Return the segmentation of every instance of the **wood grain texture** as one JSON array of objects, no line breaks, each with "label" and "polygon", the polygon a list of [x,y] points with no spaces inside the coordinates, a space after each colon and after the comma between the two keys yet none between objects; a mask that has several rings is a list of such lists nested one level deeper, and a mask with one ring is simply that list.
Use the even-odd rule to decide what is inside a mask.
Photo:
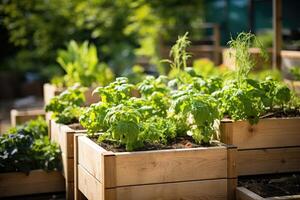
[{"label": "wood grain texture", "polygon": [[[236,185],[236,178],[228,180],[228,173],[236,177],[235,173],[233,172],[236,152],[236,148],[222,146],[205,148],[177,149],[151,151],[129,152],[113,153],[104,149],[87,137],[82,135],[77,137],[75,134],[75,164],[75,196],[81,196],[82,194],[89,199],[104,199],[108,200],[112,199],[116,200],[153,199],[234,199],[234,193]],[[228,165],[228,158],[229,156],[232,163]],[[228,170],[229,165],[232,169]]]},{"label": "wood grain texture", "polygon": [[[53,97],[58,95],[63,92],[66,88],[58,88],[55,86],[48,83],[46,83],[45,85],[44,83],[43,89],[44,97],[44,101],[45,105],[48,104]],[[95,95],[92,95],[94,88],[88,88],[84,93],[86,101],[85,101],[87,106],[93,103],[99,102],[100,99],[99,96]]]},{"label": "wood grain texture", "polygon": [[20,110],[12,109],[10,112],[11,122],[11,126],[14,127],[17,125],[23,124],[24,123],[30,120],[36,119],[39,117],[45,118],[45,113],[44,109],[40,108],[34,108],[25,110]]},{"label": "wood grain texture", "polygon": [[243,187],[238,187],[237,189],[236,196],[237,194],[236,199],[239,200],[264,200],[264,198],[262,198],[262,197],[247,189]]},{"label": "wood grain texture", "polygon": [[104,200],[104,188],[101,182],[99,181],[88,172],[84,167],[79,164],[77,165],[78,175],[78,188],[83,194],[86,197],[90,200]]},{"label": "wood grain texture", "polygon": [[[228,122],[222,122],[221,129],[221,138],[224,143],[237,145],[238,149],[247,149],[266,148],[281,147],[296,146],[300,146],[300,118],[279,118],[277,119],[261,119],[258,124],[254,125],[250,125],[247,121],[238,121],[230,123]],[[226,126],[233,126],[231,128]]]},{"label": "wood grain texture", "polygon": [[208,179],[227,178],[227,149],[224,147],[211,147],[209,148],[176,149],[169,150],[123,153],[115,153],[115,169],[111,168],[107,168],[104,170],[115,170],[115,185],[110,185],[111,187],[144,184],[158,183],[171,182],[184,181]]},{"label": "wood grain texture", "polygon": [[99,146],[91,140],[89,138],[82,136],[83,137],[78,137],[78,144],[77,148],[78,154],[78,164],[79,164],[83,167],[93,176],[99,181],[103,183],[104,172],[103,163],[103,157],[102,153],[107,152],[107,151]]},{"label": "wood grain texture", "polygon": [[23,195],[34,194],[47,193],[56,192],[60,192],[65,190],[65,185],[64,180],[60,172],[46,172],[42,170],[32,170],[28,176],[24,173],[15,172],[9,173],[0,173],[0,197],[16,196]]},{"label": "wood grain texture", "polygon": [[287,148],[264,149],[254,150],[242,150],[238,151],[237,156],[237,172],[239,176],[244,175],[250,175],[261,174],[274,173],[291,172],[300,171],[300,147],[289,147]]},{"label": "wood grain texture", "polygon": [[57,142],[59,145],[62,152],[62,157],[63,169],[62,173],[65,178],[66,190],[66,195],[72,197],[69,199],[74,199],[74,136],[75,134],[81,132],[70,128],[69,126],[57,123],[52,120],[50,120],[50,136],[51,140]]},{"label": "wood grain texture", "polygon": [[79,189],[78,184],[78,177],[79,179],[78,172],[78,137],[82,136],[82,134],[75,134],[74,137],[74,200],[86,200],[86,198],[83,194]]},{"label": "wood grain texture", "polygon": [[59,145],[63,153],[69,158],[73,158],[74,156],[74,138],[73,138],[75,133],[77,133],[79,132],[75,130],[66,125],[57,123],[53,120],[50,120],[50,136],[51,140],[57,142]]},{"label": "wood grain texture", "polygon": [[45,83],[43,86],[43,91],[44,101],[45,105],[47,105],[53,97],[60,94],[63,90],[64,89],[59,89],[55,86],[49,83]]},{"label": "wood grain texture", "polygon": [[[227,199],[227,179],[219,179],[217,180],[194,181],[188,182],[171,183],[161,184],[141,185],[137,186],[121,187],[110,189],[105,189],[105,200],[167,200],[222,200]],[[99,200],[102,198],[97,198]]]}]

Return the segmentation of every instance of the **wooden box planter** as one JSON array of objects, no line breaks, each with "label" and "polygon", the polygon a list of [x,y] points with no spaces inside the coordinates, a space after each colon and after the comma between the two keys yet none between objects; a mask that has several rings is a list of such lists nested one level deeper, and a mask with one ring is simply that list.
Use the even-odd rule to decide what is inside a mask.
[{"label": "wooden box planter", "polygon": [[67,199],[74,199],[74,135],[77,133],[81,133],[86,131],[82,130],[77,130],[73,129],[67,125],[59,124],[54,121],[55,120],[50,120],[49,126],[49,130],[51,141],[57,142],[59,145],[62,152],[62,158],[63,168],[62,173],[65,179],[66,189],[66,193]]},{"label": "wooden box planter", "polygon": [[[265,68],[270,69],[271,65],[271,59],[266,60],[260,55],[260,51],[259,48],[250,48],[249,51],[251,58],[256,61],[255,63],[254,70],[256,71],[261,70]],[[222,52],[223,65],[227,66],[229,69],[234,70],[236,69],[236,67],[234,55],[230,55],[230,54],[234,54],[234,50],[233,50],[229,48],[224,48]],[[272,56],[272,52],[273,51],[269,50],[266,52],[268,53],[268,57],[271,58]]]},{"label": "wooden box planter", "polygon": [[13,196],[27,195],[57,192],[61,192],[65,190],[64,180],[60,172],[53,171],[51,172],[46,172],[42,170],[32,170],[28,175],[20,172],[0,173],[0,198],[3,198]]},{"label": "wooden box planter", "polygon": [[279,196],[264,198],[257,194],[251,191],[244,187],[238,187],[237,190],[236,195],[236,199],[239,200],[300,200],[300,195],[283,196]]},{"label": "wooden box planter", "polygon": [[45,113],[44,109],[34,108],[33,109],[21,110],[12,109],[10,113],[11,121],[11,126],[14,127],[17,125],[22,124],[30,120],[35,119],[39,117],[41,117],[45,118]]},{"label": "wooden box planter", "polygon": [[238,149],[237,154],[237,172],[238,176],[243,175],[267,174],[272,173],[293,172],[300,171],[300,117],[296,118],[279,118],[261,119],[257,125],[251,125],[246,121],[238,121],[234,122],[229,120],[223,120],[220,127],[221,131],[221,141],[226,144],[231,144],[237,146]]},{"label": "wooden box planter", "polygon": [[[46,83],[45,85],[44,83],[43,89],[44,97],[44,101],[45,105],[49,103],[52,97],[59,95],[61,93],[66,89],[64,88],[59,88],[55,86],[48,83]],[[85,92],[86,104],[89,105],[93,103],[99,102],[100,98],[96,95],[93,96],[92,93],[94,89],[95,88],[90,88]]]},{"label": "wooden box planter", "polygon": [[291,90],[295,91],[295,92],[299,97],[300,95],[300,81],[296,81],[285,79],[284,80],[284,81]]},{"label": "wooden box planter", "polygon": [[235,156],[236,148],[232,146],[223,146],[203,148],[179,149],[115,153],[106,150],[84,135],[75,135],[75,199],[87,198],[90,200],[145,200],[162,199],[167,200],[180,199],[199,200],[203,199],[207,200],[212,199],[216,200],[233,199],[236,187],[235,161]]}]

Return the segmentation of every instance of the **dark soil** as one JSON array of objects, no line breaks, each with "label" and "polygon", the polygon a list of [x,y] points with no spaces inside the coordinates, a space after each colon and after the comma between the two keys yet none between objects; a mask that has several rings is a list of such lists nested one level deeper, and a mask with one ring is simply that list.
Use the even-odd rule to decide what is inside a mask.
[{"label": "dark soil", "polygon": [[85,128],[79,123],[71,123],[73,124],[68,124],[69,127],[75,130],[85,130]]},{"label": "dark soil", "polygon": [[242,186],[259,195],[265,198],[267,197],[282,196],[295,195],[299,195],[300,193],[300,173],[295,173],[291,174],[281,174],[271,175],[251,176],[243,177],[239,178],[238,186]]},{"label": "dark soil", "polygon": [[295,109],[284,110],[284,111],[281,109],[275,109],[266,114],[260,117],[261,118],[279,118],[296,117],[300,117],[300,111]]},{"label": "dark soil", "polygon": [[[294,109],[284,110],[277,108],[278,109],[274,109],[259,117],[260,119],[273,118],[285,118],[300,117],[300,110],[298,109]],[[230,116],[225,114],[223,118],[223,120],[231,120],[231,118]]]},{"label": "dark soil", "polygon": [[[202,144],[200,145],[195,142],[192,137],[188,136],[184,136],[186,137],[178,137],[172,141],[171,140],[168,144],[154,143],[147,143],[142,147],[135,150],[136,151],[147,151],[156,150],[175,149],[191,148],[204,147],[221,146],[222,144],[218,142],[214,142],[210,144]],[[92,140],[108,151],[117,152],[126,152],[125,146],[120,145],[115,142],[111,141],[106,141],[98,142],[96,137],[90,139],[92,139]]]}]

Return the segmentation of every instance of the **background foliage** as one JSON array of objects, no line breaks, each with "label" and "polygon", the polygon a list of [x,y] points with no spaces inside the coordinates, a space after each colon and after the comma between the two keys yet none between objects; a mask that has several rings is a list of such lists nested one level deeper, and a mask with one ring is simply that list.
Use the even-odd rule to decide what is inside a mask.
[{"label": "background foliage", "polygon": [[[21,72],[36,71],[47,77],[51,77],[60,68],[48,66],[57,66],[55,59],[57,55],[57,50],[65,47],[68,42],[73,39],[78,42],[88,41],[96,46],[99,52],[99,59],[107,63],[116,73],[120,74],[127,68],[132,66],[135,60],[136,55],[156,56],[158,44],[161,37],[167,39],[172,39],[179,34],[188,31],[193,35],[202,20],[203,6],[202,1],[194,0],[187,2],[176,0],[170,0],[162,1],[156,0],[152,1],[138,0],[118,0],[114,1],[108,0],[76,0],[72,1],[66,0],[53,0],[49,1],[31,0],[24,1],[14,0],[3,0],[0,6],[1,24],[1,30],[7,33],[13,53],[11,57],[0,60],[1,69],[16,69]],[[154,57],[153,62],[158,61]]]}]

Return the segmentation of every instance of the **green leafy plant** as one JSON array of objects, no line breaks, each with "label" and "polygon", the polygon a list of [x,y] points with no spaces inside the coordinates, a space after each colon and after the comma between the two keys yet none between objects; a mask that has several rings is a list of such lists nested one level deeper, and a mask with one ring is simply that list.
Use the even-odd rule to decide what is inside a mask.
[{"label": "green leafy plant", "polygon": [[78,122],[79,116],[81,115],[85,101],[85,98],[84,94],[85,88],[81,87],[81,86],[77,84],[72,87],[69,88],[63,92],[59,95],[52,98],[48,105],[47,104],[45,108],[47,112],[52,112],[52,116],[51,116],[56,122],[64,124],[68,124],[76,122]]},{"label": "green leafy plant", "polygon": [[247,77],[250,71],[253,67],[255,63],[254,62],[252,58],[251,60],[251,55],[249,51],[250,47],[255,46],[259,47],[260,49],[261,55],[266,59],[267,59],[267,55],[265,50],[262,46],[259,40],[258,41],[254,34],[242,32],[234,39],[233,38],[227,43],[229,44],[232,51],[230,52],[230,56],[234,56],[235,62],[237,67],[236,74],[236,78],[240,86]]},{"label": "green leafy plant", "polygon": [[198,143],[205,142],[203,143],[208,143],[212,140],[213,136],[217,131],[218,127],[215,126],[220,117],[220,114],[218,108],[218,104],[216,100],[212,97],[208,95],[202,94],[192,89],[187,89],[189,90],[178,91],[172,96],[173,100],[171,109],[173,110],[174,114],[179,115],[182,117],[189,127],[188,134],[192,136]]},{"label": "green leafy plant", "polygon": [[[157,79],[152,76],[148,76],[142,81],[134,85],[128,83],[128,79],[123,77],[117,78],[116,81],[104,87],[99,87],[95,89],[94,93],[98,93],[103,101],[88,107],[80,118],[80,123],[92,134],[99,132],[104,132],[99,137],[98,142],[109,141],[121,146],[125,146],[126,150],[130,151],[142,148],[148,143],[152,144],[157,143],[168,144],[177,137],[192,137],[196,143],[210,143],[218,129],[218,123],[220,116],[216,99],[209,95],[222,87],[222,83],[221,79],[215,78],[207,78],[205,81],[201,76],[197,75],[193,69],[188,67],[186,63],[189,55],[186,49],[189,43],[186,33],[183,37],[180,37],[172,49],[171,54],[174,60],[168,61],[177,72],[177,79],[171,80],[165,76],[159,76]],[[133,89],[137,89],[141,97],[132,97],[131,92]]]},{"label": "green leafy plant", "polygon": [[76,83],[79,83],[84,86],[88,87],[96,83],[102,85],[108,84],[112,80],[114,76],[111,70],[103,63],[98,63],[97,48],[93,45],[91,45],[86,41],[83,43],[81,45],[72,40],[68,45],[66,50],[62,50],[58,51],[57,63],[58,62],[67,74],[64,77],[64,81],[65,85],[70,86]]},{"label": "green leafy plant", "polygon": [[174,59],[172,60],[167,60],[169,59],[163,60],[161,61],[166,62],[168,62],[169,63],[172,70],[174,70],[177,77],[180,78],[179,76],[182,69],[183,71],[187,66],[187,60],[192,56],[187,52],[186,48],[190,46],[190,42],[188,39],[188,33],[186,33],[182,36],[179,36],[177,42],[176,40],[176,44],[171,48],[169,56]]},{"label": "green leafy plant", "polygon": [[111,104],[117,104],[121,102],[123,100],[129,99],[132,96],[131,93],[134,88],[134,85],[129,83],[129,82],[128,78],[124,77],[117,77],[115,81],[106,86],[101,86],[96,88],[93,92],[93,94],[98,94],[101,98],[102,102],[105,102]]},{"label": "green leafy plant", "polygon": [[260,44],[255,37],[255,36],[249,33],[242,33],[238,35],[236,39],[232,39],[229,43],[234,50],[235,54],[234,55],[238,68],[236,74],[236,80],[229,80],[224,83],[224,87],[220,90],[213,93],[213,96],[217,97],[221,103],[221,110],[225,116],[229,117],[234,120],[248,120],[252,125],[258,122],[260,117],[269,113],[273,113],[278,111],[284,112],[291,99],[291,92],[287,87],[279,82],[274,80],[270,77],[267,77],[263,80],[256,80],[248,78],[248,75],[253,66],[253,61],[252,61],[249,53],[249,49],[253,41],[254,41]]},{"label": "green leafy plant", "polygon": [[292,74],[294,80],[299,81],[300,81],[300,67],[299,66],[295,66],[297,67],[294,67],[290,69],[290,73]]},{"label": "green leafy plant", "polygon": [[47,135],[48,131],[46,122],[40,118],[40,119],[30,121],[23,125],[12,129],[6,133],[0,136],[0,172],[13,172],[17,171],[24,172],[28,172],[35,169],[54,170],[61,170],[60,151],[58,145],[54,143],[51,143]]},{"label": "green leafy plant", "polygon": [[[214,98],[204,94],[195,89],[178,91],[173,91],[169,88],[167,77],[163,76],[156,78],[148,76],[143,82],[136,84],[142,97],[130,97],[127,88],[125,94],[123,89],[128,87],[126,80],[120,85],[120,80],[107,86],[97,89],[98,92],[106,95],[105,101],[94,104],[89,107],[80,118],[80,123],[92,134],[99,132],[103,132],[98,139],[99,142],[106,141],[112,142],[121,146],[125,146],[126,150],[130,151],[142,148],[148,143],[152,144],[157,143],[168,144],[177,137],[184,136],[192,136],[196,143],[210,143],[216,130],[215,124],[220,117],[216,100]],[[112,90],[109,97],[106,96],[109,90]],[[122,89],[114,89],[115,84]]]}]

